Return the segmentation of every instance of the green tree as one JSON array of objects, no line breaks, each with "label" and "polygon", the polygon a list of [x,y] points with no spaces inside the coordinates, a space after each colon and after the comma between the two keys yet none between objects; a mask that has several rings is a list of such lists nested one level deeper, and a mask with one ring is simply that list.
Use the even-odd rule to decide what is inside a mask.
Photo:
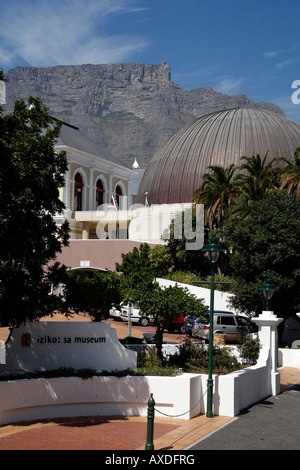
[{"label": "green tree", "polygon": [[242,164],[238,167],[242,171],[246,170],[247,173],[245,177],[247,178],[249,176],[253,178],[260,179],[264,180],[266,186],[270,185],[274,178],[273,165],[278,160],[274,157],[271,161],[267,162],[267,159],[269,152],[268,150],[262,158],[258,153],[256,156],[247,157],[249,156],[243,156],[241,159]]},{"label": "green tree", "polygon": [[[206,276],[210,273],[209,261],[201,250],[187,250],[186,245],[194,240],[188,238],[185,234],[186,232],[192,236],[196,229],[196,208],[195,206],[191,212],[189,208],[184,212],[178,212],[173,219],[167,232],[163,233],[163,239],[166,240],[166,245],[172,260],[172,271],[183,271],[193,273],[200,273],[201,276]],[[185,230],[185,223],[187,222],[189,230]]]},{"label": "green tree", "polygon": [[258,314],[265,309],[265,302],[262,294],[259,289],[266,277],[271,277],[277,289],[271,300],[271,307],[279,317],[286,318],[295,314],[300,307],[300,201],[296,197],[277,190],[266,194],[264,198],[256,203],[251,212],[241,225],[230,220],[225,223],[223,229],[223,237],[233,248],[230,258],[235,293],[234,306],[245,312]]},{"label": "green tree", "polygon": [[117,304],[121,302],[120,285],[120,278],[118,274],[110,271],[102,272],[95,270],[89,275],[82,276],[73,271],[68,271],[64,278],[64,301],[65,313],[69,314],[72,311],[79,313],[81,312],[89,314],[94,320],[99,321],[109,317],[109,310],[113,304]]},{"label": "green tree", "polygon": [[294,156],[294,160],[292,161],[289,159],[282,159],[282,161],[286,163],[285,167],[281,170],[280,175],[280,190],[286,190],[290,194],[294,194],[298,197],[300,197],[300,147],[296,149]]},{"label": "green tree", "polygon": [[[156,329],[156,344],[159,357],[162,360],[162,354],[161,350],[164,330],[168,327],[174,318],[185,315],[198,316],[207,311],[202,302],[189,294],[187,290],[182,289],[177,286],[164,289],[159,286],[155,281],[158,271],[158,254],[161,250],[152,250],[148,244],[145,243],[140,245],[139,249],[135,247],[132,252],[126,254],[122,254],[122,264],[116,264],[117,271],[121,273],[120,278],[122,299],[126,302],[130,299],[135,304],[139,307],[142,316],[153,315]],[[169,262],[169,258],[167,255],[167,263],[164,255],[161,259],[161,269],[166,271]],[[162,250],[165,256],[167,251]]]},{"label": "green tree", "polygon": [[204,317],[208,308],[203,304],[203,300],[198,299],[189,293],[187,289],[182,289],[176,285],[163,288],[155,284],[151,290],[140,290],[138,297],[138,305],[142,314],[152,315],[154,318],[154,324],[156,328],[156,333],[155,338],[157,351],[159,359],[163,360],[162,348],[164,332],[175,318],[182,316],[189,316],[193,318],[198,317]]},{"label": "green tree", "polygon": [[164,245],[157,245],[149,251],[149,259],[152,268],[154,272],[155,277],[164,277],[168,273],[170,269],[173,265],[172,257],[168,248]]},{"label": "green tree", "polygon": [[221,166],[212,166],[208,167],[208,172],[204,174],[202,185],[195,192],[193,196],[193,201],[197,204],[204,204],[205,208],[205,224],[210,228],[218,227],[221,226],[226,216],[228,209],[233,201],[235,200],[237,192],[236,179],[236,172],[237,168],[233,163],[229,167],[225,168]]},{"label": "green tree", "polygon": [[133,302],[135,302],[136,294],[143,289],[151,289],[154,280],[156,276],[158,267],[155,264],[153,265],[150,259],[150,254],[151,248],[147,243],[143,243],[138,247],[140,248],[134,247],[131,253],[122,254],[122,263],[116,263],[116,271],[121,273],[120,279],[121,285],[121,296],[126,303],[129,299]]},{"label": "green tree", "polygon": [[279,167],[274,165],[277,159],[273,159],[267,163],[268,152],[262,157],[259,155],[248,157],[245,156],[241,158],[241,164],[239,167],[239,174],[235,181],[237,191],[235,200],[231,207],[229,216],[235,217],[235,220],[243,220],[252,210],[258,201],[264,198],[265,194],[271,190],[276,189],[278,185],[278,181]]},{"label": "green tree", "polygon": [[59,275],[62,269],[55,261],[56,254],[61,251],[62,246],[68,245],[68,225],[65,221],[60,228],[55,224],[54,215],[63,213],[65,207],[59,197],[59,190],[64,184],[64,175],[67,169],[67,161],[65,152],[55,152],[54,146],[61,127],[59,123],[54,124],[46,109],[38,99],[29,98],[29,106],[23,101],[17,101],[12,114],[6,115],[0,110],[0,254],[0,322],[14,327],[22,322],[35,320],[47,314],[52,314],[53,310],[59,307],[59,298],[52,293],[51,288],[59,282]]}]

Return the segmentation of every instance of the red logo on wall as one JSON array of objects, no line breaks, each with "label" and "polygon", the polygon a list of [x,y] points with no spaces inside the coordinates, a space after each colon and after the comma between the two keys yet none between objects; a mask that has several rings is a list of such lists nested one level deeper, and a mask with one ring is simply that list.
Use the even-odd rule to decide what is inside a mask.
[{"label": "red logo on wall", "polygon": [[31,344],[31,334],[29,333],[23,333],[22,338],[22,347],[29,347]]}]

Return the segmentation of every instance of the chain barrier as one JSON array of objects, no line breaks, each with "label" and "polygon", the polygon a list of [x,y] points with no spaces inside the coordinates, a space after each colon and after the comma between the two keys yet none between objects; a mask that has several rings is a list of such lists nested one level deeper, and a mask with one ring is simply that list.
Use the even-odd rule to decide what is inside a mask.
[{"label": "chain barrier", "polygon": [[191,408],[187,411],[183,413],[176,415],[169,415],[160,411],[156,408],[154,406],[154,410],[158,413],[163,415],[167,417],[174,418],[180,417],[183,416],[188,413],[192,411],[195,407],[199,405],[199,404],[206,394],[207,393],[207,389],[205,392],[197,403]]}]

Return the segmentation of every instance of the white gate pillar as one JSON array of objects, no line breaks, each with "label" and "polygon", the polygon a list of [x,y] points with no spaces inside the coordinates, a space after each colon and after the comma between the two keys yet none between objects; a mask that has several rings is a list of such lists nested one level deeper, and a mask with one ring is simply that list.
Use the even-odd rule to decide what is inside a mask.
[{"label": "white gate pillar", "polygon": [[283,321],[283,318],[279,318],[275,315],[273,311],[264,311],[257,317],[251,319],[258,325],[259,332],[258,330],[259,339],[261,344],[262,352],[263,357],[267,351],[269,351],[268,358],[269,369],[270,377],[270,391],[273,396],[277,395],[280,391],[280,375],[277,369],[277,353],[278,349],[277,330],[278,325]]}]

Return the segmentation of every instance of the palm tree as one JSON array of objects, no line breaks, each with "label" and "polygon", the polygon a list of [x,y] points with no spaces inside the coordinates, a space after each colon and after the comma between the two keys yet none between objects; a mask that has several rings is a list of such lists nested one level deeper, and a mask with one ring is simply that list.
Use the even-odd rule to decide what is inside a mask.
[{"label": "palm tree", "polygon": [[285,158],[281,159],[287,164],[282,170],[280,174],[280,183],[279,190],[287,190],[288,194],[294,194],[298,197],[300,197],[300,147],[298,147],[295,152],[293,161]]},{"label": "palm tree", "polygon": [[225,168],[218,166],[209,166],[207,169],[211,171],[203,175],[203,183],[194,193],[193,198],[193,202],[197,204],[204,204],[205,210],[205,224],[212,228],[216,226],[220,226],[225,219],[228,208],[236,196],[235,176],[235,172],[237,168],[233,163],[229,167]]},{"label": "palm tree", "polygon": [[[260,190],[264,187],[266,189],[276,186],[277,182],[278,174],[278,166],[274,167],[274,163],[277,163],[278,159],[274,158],[267,164],[268,150],[262,159],[260,155],[249,157],[245,156],[241,158],[242,163],[239,168],[241,172],[241,181],[246,180],[253,179],[260,183],[256,187]],[[246,173],[242,172],[246,171]]]},{"label": "palm tree", "polygon": [[275,157],[268,164],[267,161],[268,151],[262,159],[259,155],[248,157],[245,156],[241,158],[242,163],[239,168],[241,172],[236,178],[235,183],[237,190],[237,195],[231,208],[230,215],[244,218],[258,201],[262,199],[267,192],[278,187],[278,179],[279,169],[273,164],[278,161]]}]

